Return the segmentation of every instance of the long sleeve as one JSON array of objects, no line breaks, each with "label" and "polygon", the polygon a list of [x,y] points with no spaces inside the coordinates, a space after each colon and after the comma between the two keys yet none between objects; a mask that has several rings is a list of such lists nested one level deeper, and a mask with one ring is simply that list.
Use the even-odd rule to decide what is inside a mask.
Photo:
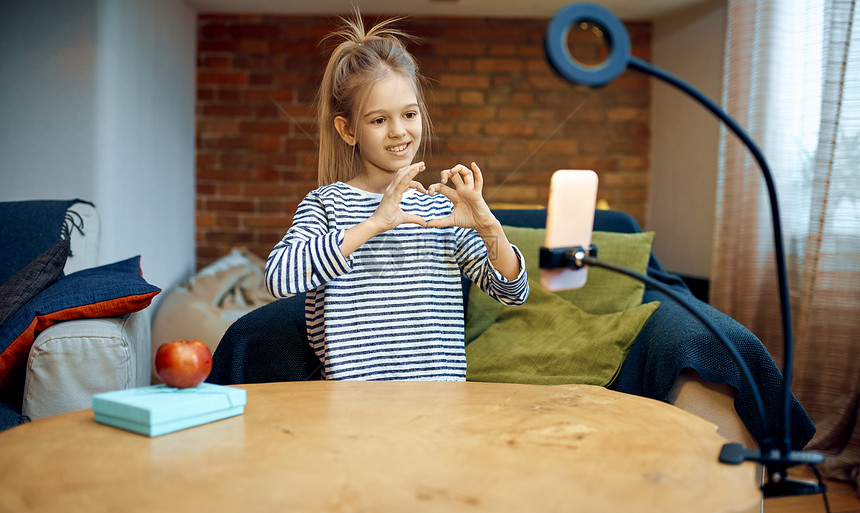
[{"label": "long sleeve", "polygon": [[314,289],[350,271],[352,267],[339,249],[344,237],[344,230],[330,230],[325,208],[316,196],[310,194],[300,204],[294,217],[293,224],[284,237],[274,248],[268,257],[266,265],[266,286],[272,295],[279,298],[287,297]]},{"label": "long sleeve", "polygon": [[498,271],[491,264],[488,258],[487,248],[481,238],[474,229],[458,229],[456,258],[464,274],[489,296],[506,305],[522,305],[527,299],[529,292],[529,286],[524,257],[516,247],[512,246],[519,262],[520,272],[516,279],[509,281]]}]

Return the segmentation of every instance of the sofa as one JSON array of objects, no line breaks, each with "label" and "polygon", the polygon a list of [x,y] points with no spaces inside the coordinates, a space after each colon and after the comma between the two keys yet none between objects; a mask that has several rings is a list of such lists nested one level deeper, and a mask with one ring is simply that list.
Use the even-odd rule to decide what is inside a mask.
[{"label": "sofa", "polygon": [[80,200],[0,202],[0,236],[5,241],[0,256],[0,351],[0,430],[28,421],[90,407],[92,396],[97,393],[149,384],[150,340],[150,322],[145,309],[160,290],[143,280],[138,257],[106,265],[97,265],[100,235],[100,219],[94,204]]},{"label": "sofa", "polygon": [[[734,362],[707,329],[689,313],[664,293],[645,286],[641,294],[641,304],[657,305],[624,353],[618,369],[606,386],[619,391],[673,403],[717,424],[731,424],[731,417],[739,420],[741,430],[746,429],[747,438],[721,433],[727,439],[748,443],[760,438],[762,433],[749,390],[744,385]],[[208,380],[213,383],[230,384],[320,379],[320,362],[309,348],[304,315],[304,293],[285,299],[281,299],[250,312],[232,324],[219,343],[213,357],[213,369]],[[774,433],[781,433],[781,373],[761,342],[743,326],[694,296],[681,278],[663,269],[648,245],[643,263],[643,272],[680,293],[723,331],[736,347],[752,371],[763,396],[769,423]],[[595,212],[594,231],[633,235],[643,232],[633,217],[619,211],[599,210]],[[546,221],[546,210],[495,210],[496,217],[507,227],[543,228]],[[800,404],[792,397],[790,417],[794,447],[799,449],[806,445],[815,432],[814,426]],[[467,360],[471,371],[469,307],[471,284],[463,280],[464,306],[466,310]]]}]

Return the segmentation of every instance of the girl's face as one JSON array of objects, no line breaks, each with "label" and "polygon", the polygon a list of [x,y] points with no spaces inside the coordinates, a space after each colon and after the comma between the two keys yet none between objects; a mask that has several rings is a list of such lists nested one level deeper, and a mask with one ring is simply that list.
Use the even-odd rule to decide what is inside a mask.
[{"label": "girl's face", "polygon": [[421,113],[415,90],[410,81],[398,73],[391,72],[373,85],[359,112],[355,113],[356,127],[354,141],[359,148],[365,171],[371,174],[383,173],[391,174],[411,164],[415,158],[421,141],[422,133]]}]

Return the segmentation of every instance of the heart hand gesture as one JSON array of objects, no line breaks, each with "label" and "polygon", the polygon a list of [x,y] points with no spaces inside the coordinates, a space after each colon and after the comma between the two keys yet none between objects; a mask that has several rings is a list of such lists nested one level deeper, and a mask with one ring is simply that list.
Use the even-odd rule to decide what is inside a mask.
[{"label": "heart hand gesture", "polygon": [[[471,162],[471,169],[459,164],[450,169],[441,171],[441,183],[432,184],[428,189],[431,195],[437,192],[441,193],[451,200],[454,206],[452,213],[445,218],[431,220],[426,226],[434,227],[459,226],[465,228],[474,228],[480,233],[492,229],[498,222],[482,197],[483,177],[480,169],[475,162]],[[455,188],[444,186],[449,180],[454,184]]]}]

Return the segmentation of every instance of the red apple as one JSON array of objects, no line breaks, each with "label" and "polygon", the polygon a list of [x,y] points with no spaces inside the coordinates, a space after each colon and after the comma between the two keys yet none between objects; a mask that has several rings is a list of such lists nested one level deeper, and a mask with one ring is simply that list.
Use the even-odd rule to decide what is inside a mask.
[{"label": "red apple", "polygon": [[212,353],[205,343],[196,339],[191,340],[176,340],[162,344],[158,347],[155,358],[155,371],[165,384],[171,387],[180,388],[189,388],[197,386],[209,375],[212,367]]}]

